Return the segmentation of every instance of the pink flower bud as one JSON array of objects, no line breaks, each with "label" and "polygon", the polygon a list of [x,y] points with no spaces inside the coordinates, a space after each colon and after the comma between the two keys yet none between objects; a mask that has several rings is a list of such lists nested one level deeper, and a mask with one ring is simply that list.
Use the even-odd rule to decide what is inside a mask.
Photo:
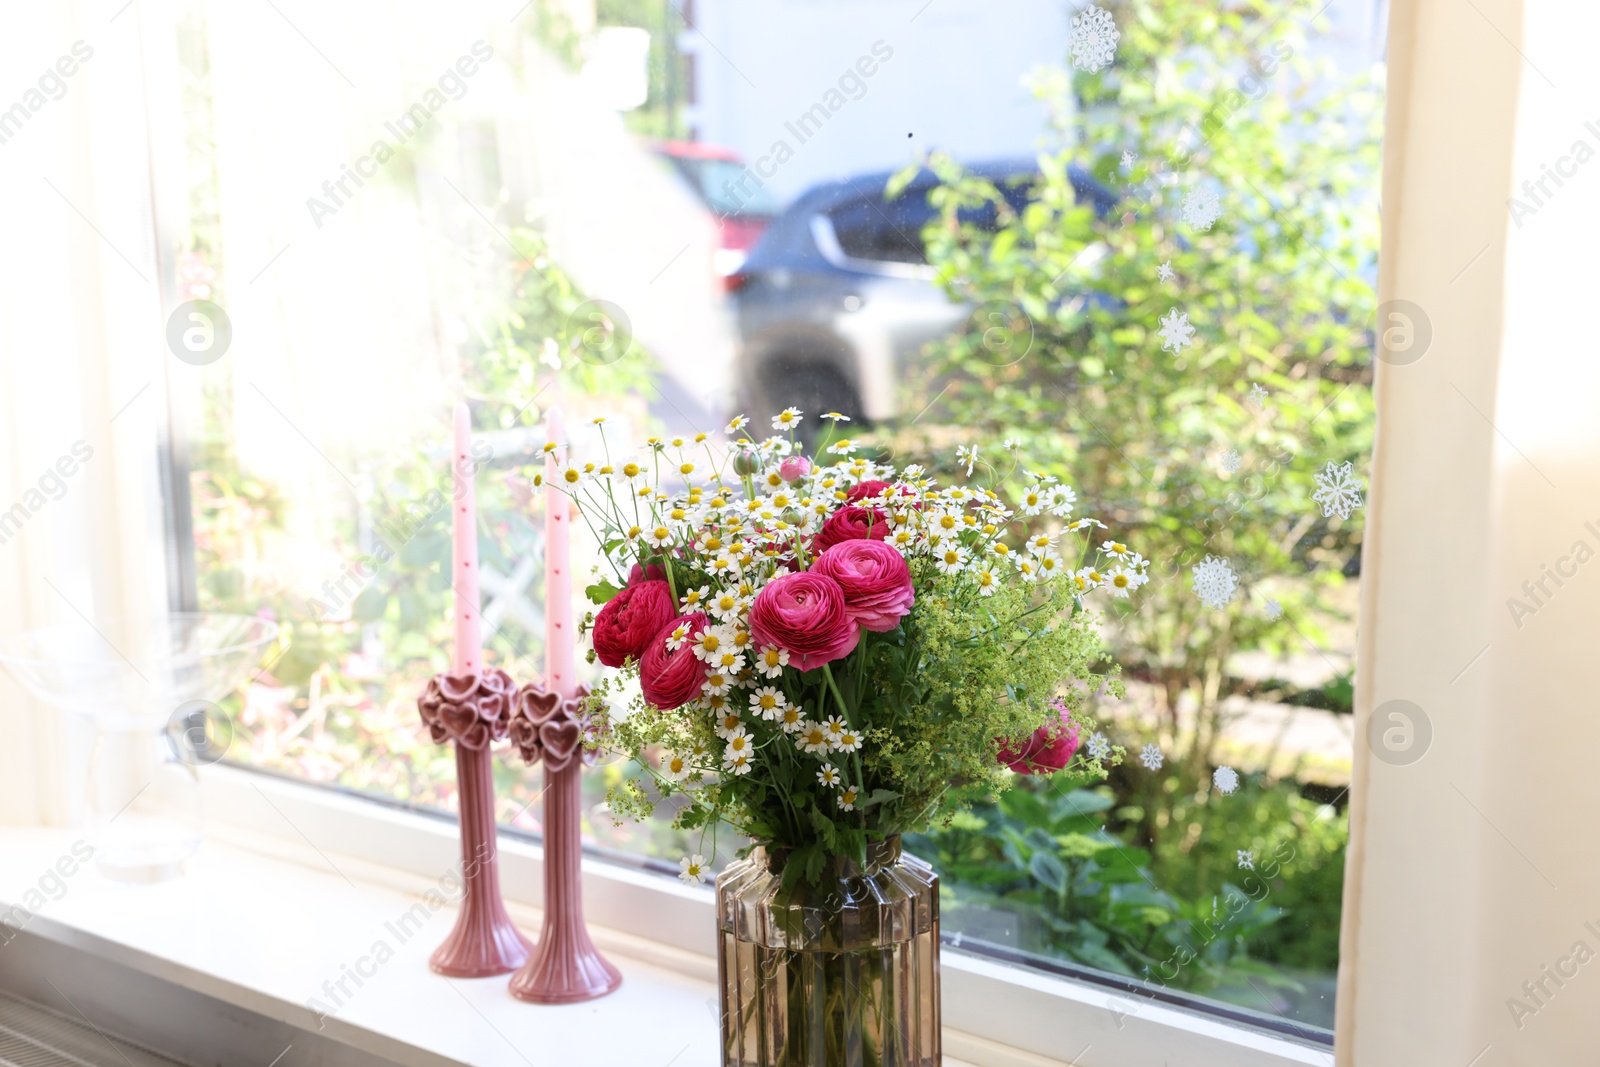
[{"label": "pink flower bud", "polygon": [[809,459],[802,455],[793,455],[783,459],[779,467],[779,475],[785,482],[792,483],[810,473],[812,465]]}]

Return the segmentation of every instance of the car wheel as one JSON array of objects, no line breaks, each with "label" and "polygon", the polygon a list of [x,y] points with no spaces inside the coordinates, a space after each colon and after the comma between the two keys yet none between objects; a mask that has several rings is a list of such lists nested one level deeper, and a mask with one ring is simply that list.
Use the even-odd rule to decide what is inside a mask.
[{"label": "car wheel", "polygon": [[861,406],[854,387],[837,369],[827,364],[812,362],[790,364],[780,359],[773,361],[761,387],[759,407],[767,418],[788,407],[796,407],[805,414],[800,435],[808,447],[814,443],[815,437],[827,424],[819,417],[826,412],[838,412],[849,417],[852,425],[859,428],[862,421]]}]

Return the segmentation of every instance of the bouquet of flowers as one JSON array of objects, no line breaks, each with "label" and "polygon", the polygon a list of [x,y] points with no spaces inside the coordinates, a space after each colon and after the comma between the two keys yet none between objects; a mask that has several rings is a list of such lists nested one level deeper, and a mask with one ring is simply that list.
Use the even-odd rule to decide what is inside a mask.
[{"label": "bouquet of flowers", "polygon": [[[1085,604],[1096,593],[1124,598],[1146,581],[1147,562],[1122,543],[1101,539],[1102,522],[1072,515],[1077,498],[1070,486],[1023,470],[1008,450],[1006,472],[979,462],[975,450],[958,454],[966,484],[941,486],[916,464],[898,470],[866,457],[860,442],[842,436],[837,412],[810,457],[796,440],[802,413],[790,408],[773,419],[778,434],[757,442],[738,417],[715,444],[706,434],[650,440],[637,456],[613,456],[601,425],[604,456],[560,470],[561,486],[577,503],[616,575],[590,586],[592,659],[619,670],[598,685],[590,706],[608,746],[632,756],[648,773],[612,789],[613,813],[645,817],[662,801],[676,806],[675,825],[712,834],[723,824],[785,858],[785,885],[802,876],[814,885],[830,855],[861,859],[869,842],[920,829],[962,799],[1003,789],[1015,774],[1064,772],[1097,778],[1118,758],[1085,713],[1086,699],[1105,688],[1121,693]],[[704,880],[709,864],[698,854],[681,860],[685,880]],[[1025,487],[1013,505],[996,488],[1015,477]]]}]

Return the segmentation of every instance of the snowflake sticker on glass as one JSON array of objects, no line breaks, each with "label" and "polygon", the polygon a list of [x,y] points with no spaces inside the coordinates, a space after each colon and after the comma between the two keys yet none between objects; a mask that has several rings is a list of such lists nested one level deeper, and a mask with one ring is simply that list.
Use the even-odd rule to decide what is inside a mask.
[{"label": "snowflake sticker on glass", "polygon": [[1147,743],[1142,748],[1138,759],[1145,768],[1152,771],[1161,769],[1164,762],[1164,755],[1159,746],[1153,743]]},{"label": "snowflake sticker on glass", "polygon": [[1091,5],[1072,19],[1072,61],[1077,68],[1090,74],[1112,65],[1120,35],[1110,11]]},{"label": "snowflake sticker on glass", "polygon": [[1228,766],[1220,766],[1213,773],[1213,787],[1224,796],[1230,795],[1236,791],[1240,784],[1240,777],[1234,769]]},{"label": "snowflake sticker on glass", "polygon": [[1242,465],[1242,458],[1236,449],[1229,449],[1223,455],[1220,462],[1223,469],[1228,473],[1237,473]]},{"label": "snowflake sticker on glass", "polygon": [[1224,610],[1238,592],[1238,577],[1227,559],[1207,555],[1203,561],[1192,568],[1192,588],[1202,603],[1213,610]]},{"label": "snowflake sticker on glass", "polygon": [[1167,315],[1160,320],[1161,328],[1157,334],[1163,339],[1162,349],[1177,354],[1192,343],[1195,331],[1189,321],[1186,313],[1179,312],[1177,308],[1172,308]]},{"label": "snowflake sticker on glass", "polygon": [[1183,221],[1198,232],[1209,231],[1221,215],[1221,206],[1217,193],[1209,188],[1197,187],[1186,192],[1182,203],[1181,212]]},{"label": "snowflake sticker on glass", "polygon": [[1347,519],[1354,510],[1363,506],[1362,491],[1364,487],[1362,482],[1354,476],[1352,462],[1337,464],[1329,461],[1325,468],[1314,476],[1318,489],[1313,495],[1312,500],[1321,507],[1323,516]]}]

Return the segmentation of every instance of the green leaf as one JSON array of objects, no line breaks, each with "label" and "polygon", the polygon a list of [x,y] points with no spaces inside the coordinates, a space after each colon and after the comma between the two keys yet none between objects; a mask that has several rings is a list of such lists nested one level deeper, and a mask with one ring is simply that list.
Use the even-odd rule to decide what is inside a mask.
[{"label": "green leaf", "polygon": [[1029,864],[1029,871],[1036,880],[1058,893],[1063,892],[1067,881],[1067,874],[1065,866],[1057,856],[1048,852],[1040,851],[1034,853]]},{"label": "green leaf", "polygon": [[604,605],[622,591],[608,580],[603,579],[585,588],[585,594],[592,604]]}]

